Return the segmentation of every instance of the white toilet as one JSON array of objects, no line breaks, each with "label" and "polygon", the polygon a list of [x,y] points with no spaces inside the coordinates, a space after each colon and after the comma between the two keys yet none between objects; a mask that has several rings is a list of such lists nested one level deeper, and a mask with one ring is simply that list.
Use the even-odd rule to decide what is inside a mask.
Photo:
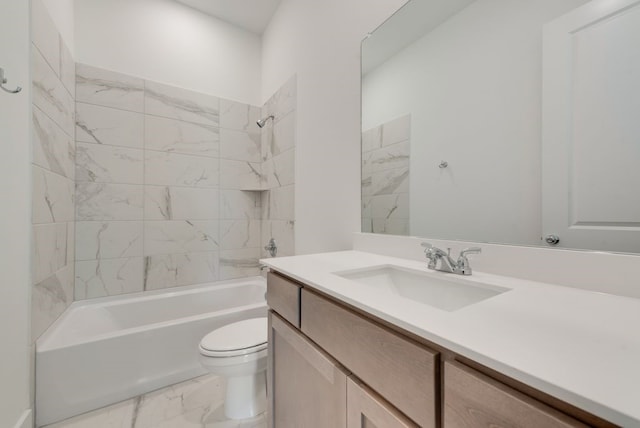
[{"label": "white toilet", "polygon": [[201,341],[199,347],[201,364],[212,373],[225,376],[227,380],[227,389],[224,407],[226,416],[231,419],[244,419],[254,417],[266,410],[266,381],[268,325],[266,316],[241,321],[226,325],[207,334]]}]

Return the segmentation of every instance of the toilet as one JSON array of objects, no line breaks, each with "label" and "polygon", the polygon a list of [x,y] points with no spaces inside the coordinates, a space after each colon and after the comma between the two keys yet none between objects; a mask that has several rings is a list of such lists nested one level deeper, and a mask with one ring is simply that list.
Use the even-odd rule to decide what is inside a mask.
[{"label": "toilet", "polygon": [[224,408],[226,416],[231,419],[245,419],[254,417],[266,410],[266,381],[268,325],[266,316],[241,321],[226,325],[213,331],[205,336],[201,341],[199,347],[201,364],[210,372],[227,378],[227,388]]}]

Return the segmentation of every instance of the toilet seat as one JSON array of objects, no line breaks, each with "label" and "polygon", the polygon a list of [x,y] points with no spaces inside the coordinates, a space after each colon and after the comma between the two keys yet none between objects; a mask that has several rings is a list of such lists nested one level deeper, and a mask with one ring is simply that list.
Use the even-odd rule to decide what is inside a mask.
[{"label": "toilet seat", "polygon": [[240,356],[257,353],[267,348],[268,325],[266,317],[261,317],[240,321],[227,325],[215,330],[208,334],[201,340],[199,348],[201,354],[208,357],[216,357],[220,358]]}]

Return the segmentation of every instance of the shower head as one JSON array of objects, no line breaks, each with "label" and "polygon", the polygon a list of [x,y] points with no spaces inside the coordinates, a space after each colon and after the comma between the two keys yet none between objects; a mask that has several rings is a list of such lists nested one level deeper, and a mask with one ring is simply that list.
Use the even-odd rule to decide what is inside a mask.
[{"label": "shower head", "polygon": [[269,119],[273,120],[275,116],[271,115],[267,117],[259,120],[257,121],[257,125],[261,128],[263,128],[266,124]]}]

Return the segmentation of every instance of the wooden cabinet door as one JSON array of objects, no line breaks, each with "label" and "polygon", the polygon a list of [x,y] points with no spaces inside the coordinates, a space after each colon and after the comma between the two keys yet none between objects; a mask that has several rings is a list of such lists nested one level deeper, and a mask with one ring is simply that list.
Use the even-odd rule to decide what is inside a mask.
[{"label": "wooden cabinet door", "polygon": [[456,362],[447,361],[444,368],[444,428],[485,428],[489,427],[502,428],[555,428],[586,427],[586,425],[548,406],[470,368]]},{"label": "wooden cabinet door", "polygon": [[346,428],[346,376],[331,358],[314,345],[275,313],[271,311],[269,315],[269,359],[268,374],[269,416],[271,428]]},{"label": "wooden cabinet door", "polygon": [[347,380],[347,428],[418,428],[418,426],[385,401],[362,384],[356,379],[349,377]]}]

